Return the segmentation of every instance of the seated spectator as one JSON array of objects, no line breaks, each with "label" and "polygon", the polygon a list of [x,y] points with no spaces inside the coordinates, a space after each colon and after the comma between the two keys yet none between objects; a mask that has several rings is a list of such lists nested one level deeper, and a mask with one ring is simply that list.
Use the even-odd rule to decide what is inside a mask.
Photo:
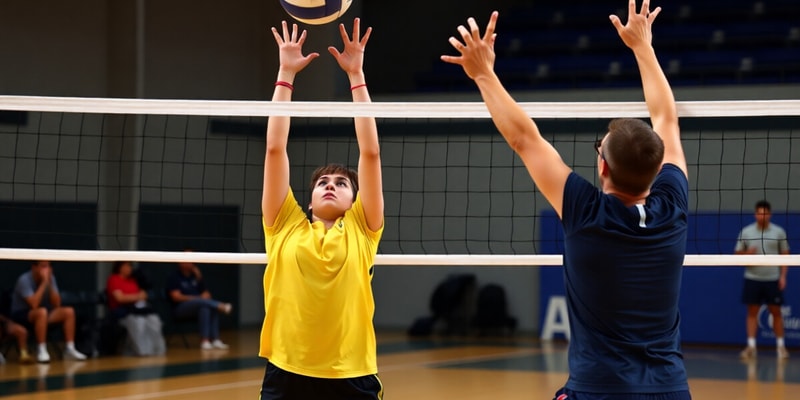
[{"label": "seated spectator", "polygon": [[[0,340],[6,335],[12,336],[16,338],[19,350],[19,362],[22,364],[29,364],[34,362],[27,349],[27,337],[28,333],[26,328],[23,326],[0,314]],[[0,363],[4,362],[2,354],[0,354]]]},{"label": "seated spectator", "polygon": [[127,333],[126,352],[137,356],[160,355],[165,353],[165,342],[161,331],[162,325],[161,320],[153,309],[147,304],[147,292],[141,288],[139,283],[135,276],[132,264],[127,261],[118,261],[113,263],[112,272],[107,281],[107,287],[109,314],[112,323],[116,322],[125,327]]},{"label": "seated spectator", "polygon": [[46,260],[40,260],[32,263],[31,270],[21,275],[17,280],[12,298],[11,309],[11,318],[16,322],[25,326],[32,327],[38,345],[36,359],[39,363],[48,363],[50,359],[46,344],[47,327],[51,324],[62,324],[66,347],[64,353],[64,358],[70,360],[85,360],[86,356],[76,350],[74,342],[76,317],[73,307],[61,306],[61,298],[56,279],[52,272],[51,263]]},{"label": "seated spectator", "polygon": [[228,349],[227,345],[219,339],[219,313],[230,314],[233,305],[212,299],[211,295],[206,286],[200,270],[195,264],[188,262],[180,262],[178,268],[169,278],[167,282],[167,293],[174,306],[174,315],[179,318],[196,317],[198,318],[201,341],[201,349],[205,350],[218,349]]},{"label": "seated spectator", "polygon": [[135,312],[148,311],[152,313],[148,308],[147,303],[147,292],[141,288],[133,273],[133,268],[130,262],[124,261],[117,261],[113,263],[112,272],[108,279],[106,289],[108,297],[108,307],[110,316],[118,321],[123,318],[133,311]]}]

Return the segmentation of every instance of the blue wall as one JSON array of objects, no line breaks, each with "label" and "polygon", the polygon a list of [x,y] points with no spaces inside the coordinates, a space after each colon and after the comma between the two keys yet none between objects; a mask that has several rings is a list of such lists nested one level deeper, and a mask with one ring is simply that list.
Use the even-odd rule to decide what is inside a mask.
[{"label": "blue wall", "polygon": [[[745,322],[746,310],[740,299],[744,268],[736,266],[727,267],[723,266],[703,267],[691,266],[684,269],[680,303],[682,339],[684,343],[719,344],[745,344]],[[687,254],[732,254],[736,239],[741,228],[754,221],[752,215],[737,213],[697,213],[690,214],[687,249]],[[788,346],[800,346],[800,295],[797,290],[800,286],[800,275],[790,266],[783,313],[786,331],[786,342]],[[548,301],[551,296],[564,296],[562,268],[558,267],[543,267],[541,273],[540,326],[543,326]],[[783,227],[787,232],[792,252],[800,250],[800,214],[776,214],[772,218],[772,222]],[[556,237],[563,238],[560,223],[552,210],[542,214],[541,235],[548,238]],[[769,313],[762,311],[759,318],[758,342],[764,345],[774,345],[774,336],[769,325]],[[563,239],[556,241],[543,241],[544,254],[560,254],[563,250]]]}]

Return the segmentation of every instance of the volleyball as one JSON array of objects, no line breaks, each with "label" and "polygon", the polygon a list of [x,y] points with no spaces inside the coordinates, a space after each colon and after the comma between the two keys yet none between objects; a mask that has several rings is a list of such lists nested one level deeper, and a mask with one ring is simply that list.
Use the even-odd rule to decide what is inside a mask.
[{"label": "volleyball", "polygon": [[334,21],[343,15],[350,6],[353,0],[280,0],[280,3],[287,13],[297,20],[306,24],[317,25],[325,24]]}]

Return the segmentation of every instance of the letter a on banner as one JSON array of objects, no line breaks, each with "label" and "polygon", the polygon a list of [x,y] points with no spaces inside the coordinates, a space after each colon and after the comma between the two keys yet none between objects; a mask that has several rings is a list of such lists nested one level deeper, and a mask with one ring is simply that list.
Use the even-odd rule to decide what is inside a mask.
[{"label": "letter a on banner", "polygon": [[548,305],[542,330],[540,336],[542,340],[552,340],[555,333],[562,333],[569,342],[570,338],[570,329],[565,296],[551,296],[548,301]]}]

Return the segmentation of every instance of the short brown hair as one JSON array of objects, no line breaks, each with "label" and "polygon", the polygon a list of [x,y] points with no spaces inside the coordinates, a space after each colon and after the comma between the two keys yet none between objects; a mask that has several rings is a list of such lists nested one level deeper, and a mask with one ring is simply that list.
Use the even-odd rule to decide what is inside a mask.
[{"label": "short brown hair", "polygon": [[607,160],[610,178],[614,185],[623,191],[630,194],[639,194],[648,190],[661,168],[664,155],[664,145],[662,140],[654,130],[646,123],[639,119],[621,118],[612,120],[608,126],[609,134],[604,142],[604,156]]},{"label": "short brown hair", "polygon": [[309,192],[313,192],[316,182],[324,175],[341,175],[345,176],[350,180],[353,190],[353,201],[354,201],[359,188],[358,179],[358,172],[343,165],[334,163],[319,167],[312,173],[309,189]]}]

